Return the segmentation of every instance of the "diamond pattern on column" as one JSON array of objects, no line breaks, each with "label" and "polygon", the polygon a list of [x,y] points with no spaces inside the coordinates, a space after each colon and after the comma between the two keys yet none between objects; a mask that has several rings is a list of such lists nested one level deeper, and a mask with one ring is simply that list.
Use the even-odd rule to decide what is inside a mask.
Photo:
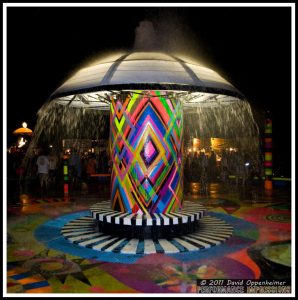
[{"label": "diamond pattern on column", "polygon": [[143,148],[140,153],[140,155],[142,158],[147,168],[151,165],[155,158],[158,156],[159,152],[152,139],[149,135],[147,138],[147,139],[144,144]]}]

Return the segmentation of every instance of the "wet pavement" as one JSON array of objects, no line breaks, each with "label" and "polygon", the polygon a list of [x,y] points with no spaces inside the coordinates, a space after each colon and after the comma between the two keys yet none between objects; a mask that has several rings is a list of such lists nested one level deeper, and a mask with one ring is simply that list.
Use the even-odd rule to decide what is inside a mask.
[{"label": "wet pavement", "polygon": [[73,245],[58,236],[62,223],[79,216],[88,214],[90,206],[98,202],[109,199],[109,183],[91,185],[88,190],[75,191],[67,202],[62,195],[41,199],[37,197],[28,197],[27,204],[9,203],[7,209],[7,293],[147,293],[197,293],[197,279],[289,279],[291,275],[291,191],[289,187],[274,187],[271,194],[256,186],[238,187],[234,185],[225,186],[220,183],[209,184],[207,193],[201,193],[199,183],[185,183],[185,200],[201,203],[208,209],[208,214],[221,219],[234,227],[233,235],[223,244],[199,251],[176,254],[164,254],[158,253],[145,255],[103,254],[92,256],[86,254],[84,249]]}]

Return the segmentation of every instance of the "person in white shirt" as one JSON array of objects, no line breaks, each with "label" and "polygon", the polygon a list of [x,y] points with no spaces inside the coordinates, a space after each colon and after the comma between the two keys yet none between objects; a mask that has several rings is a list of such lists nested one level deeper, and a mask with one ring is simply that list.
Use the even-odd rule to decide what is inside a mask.
[{"label": "person in white shirt", "polygon": [[49,166],[50,164],[48,156],[42,152],[41,153],[38,157],[36,162],[38,169],[37,171],[40,182],[41,192],[42,190],[42,197],[43,195],[43,191],[47,192],[48,183],[49,173]]}]

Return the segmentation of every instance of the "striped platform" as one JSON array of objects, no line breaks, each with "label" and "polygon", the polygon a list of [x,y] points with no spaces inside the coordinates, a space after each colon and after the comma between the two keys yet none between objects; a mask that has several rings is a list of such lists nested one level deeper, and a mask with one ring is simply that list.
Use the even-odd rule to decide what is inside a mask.
[{"label": "striped platform", "polygon": [[104,202],[97,203],[91,206],[90,209],[93,218],[99,221],[116,225],[145,226],[161,226],[174,225],[185,224],[189,223],[194,222],[200,219],[205,215],[206,209],[202,205],[188,201],[184,201],[183,208],[180,212],[161,214],[163,213],[155,213],[151,215],[149,214],[125,213],[117,211],[111,210],[111,201],[102,201]]},{"label": "striped platform", "polygon": [[111,235],[98,231],[97,225],[97,221],[92,217],[85,216],[71,221],[63,226],[60,233],[70,242],[80,246],[90,248],[94,250],[105,252],[110,252],[126,254],[141,254],[164,253],[178,253],[192,251],[197,251],[212,247],[220,244],[227,240],[233,233],[233,227],[229,225],[225,222],[215,217],[210,216],[206,216],[200,219],[198,229],[196,232],[175,238],[163,239],[143,239],[119,237]]}]

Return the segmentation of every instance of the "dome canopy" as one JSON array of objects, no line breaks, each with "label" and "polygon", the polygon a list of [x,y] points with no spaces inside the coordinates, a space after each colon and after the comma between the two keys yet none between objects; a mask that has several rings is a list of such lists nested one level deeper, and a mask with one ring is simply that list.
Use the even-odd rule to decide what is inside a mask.
[{"label": "dome canopy", "polygon": [[108,109],[111,92],[137,90],[157,90],[174,91],[180,94],[191,95],[191,97],[184,98],[192,100],[183,102],[189,106],[215,99],[224,102],[229,102],[235,99],[242,99],[243,96],[235,87],[214,71],[199,64],[173,55],[157,52],[131,52],[133,53],[120,54],[106,58],[80,70],[55,91],[49,98],[61,104],[67,104],[74,107],[82,107],[102,109]]}]

